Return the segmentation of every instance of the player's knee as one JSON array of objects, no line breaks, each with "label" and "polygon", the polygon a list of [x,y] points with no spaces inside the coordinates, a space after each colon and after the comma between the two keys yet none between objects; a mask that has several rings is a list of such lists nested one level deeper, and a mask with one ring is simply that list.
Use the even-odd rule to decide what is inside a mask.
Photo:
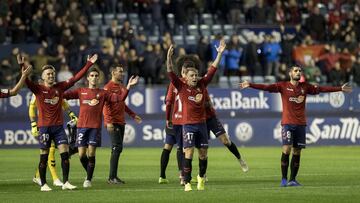
[{"label": "player's knee", "polygon": [[283,145],[282,150],[283,153],[287,155],[289,155],[291,151],[291,147],[287,145]]},{"label": "player's knee", "polygon": [[207,154],[199,154],[199,159],[202,160],[206,160],[207,158]]},{"label": "player's knee", "polygon": [[231,145],[231,141],[228,139],[223,139],[222,142],[225,146],[230,146]]},{"label": "player's knee", "polygon": [[299,148],[294,148],[293,151],[293,155],[300,155],[301,153],[301,149]]},{"label": "player's knee", "polygon": [[79,157],[82,157],[87,156],[86,153],[86,151],[84,151],[80,150],[79,152],[78,150]]},{"label": "player's knee", "polygon": [[171,151],[173,146],[174,145],[166,144],[164,145],[164,149]]},{"label": "player's knee", "polygon": [[199,152],[199,159],[204,160],[207,158],[207,149],[205,148],[200,148],[198,152]]}]

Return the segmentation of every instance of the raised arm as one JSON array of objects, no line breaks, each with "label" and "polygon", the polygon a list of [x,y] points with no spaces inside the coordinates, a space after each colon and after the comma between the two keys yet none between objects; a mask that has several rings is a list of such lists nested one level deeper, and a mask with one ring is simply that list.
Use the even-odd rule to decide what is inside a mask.
[{"label": "raised arm", "polygon": [[88,70],[97,60],[99,55],[95,54],[94,55],[90,57],[89,55],[87,58],[87,62],[85,66],[73,77],[69,79],[69,80],[65,82],[64,90],[69,89],[71,87],[85,75]]},{"label": "raised arm", "polygon": [[167,62],[166,60],[167,68],[167,72],[170,73],[168,72],[173,72],[173,64],[172,57],[174,53],[174,48],[172,44],[171,44],[168,50],[167,55]]},{"label": "raised arm", "polygon": [[221,60],[222,55],[226,48],[226,45],[225,40],[221,40],[219,46],[220,47],[216,47],[215,45],[215,47],[217,51],[218,52],[216,57],[212,64],[213,67],[217,68]]},{"label": "raised arm", "polygon": [[177,89],[181,88],[181,81],[178,77],[173,71],[173,68],[172,57],[174,53],[174,49],[173,45],[170,45],[170,46],[167,53],[167,69],[168,75],[171,81]]},{"label": "raised arm", "polygon": [[347,93],[353,92],[352,91],[352,87],[346,83],[340,87],[324,86],[316,86],[309,84],[308,85],[307,93],[310,94],[315,95],[324,92],[334,92],[341,91]]},{"label": "raised arm", "polygon": [[221,40],[220,43],[219,47],[215,47],[218,53],[215,60],[214,61],[210,67],[209,67],[207,72],[203,78],[201,78],[200,82],[204,84],[206,87],[209,84],[214,76],[217,69],[217,67],[221,60],[221,58],[225,50],[226,46],[226,44],[224,40]]},{"label": "raised arm", "polygon": [[[25,82],[27,86],[33,93],[37,93],[39,90],[39,85],[35,83],[28,79],[28,77],[25,77]],[[17,56],[17,62],[19,65],[22,71],[25,70],[25,58],[19,54]]]},{"label": "raised arm", "polygon": [[268,85],[262,84],[258,84],[250,83],[247,81],[243,81],[245,82],[239,83],[239,85],[240,89],[244,89],[250,87],[256,89],[272,92],[279,92],[282,90],[279,87],[279,85],[277,83]]},{"label": "raised arm", "polygon": [[31,74],[32,70],[32,66],[30,64],[26,69],[22,69],[22,74],[20,79],[16,85],[9,91],[9,95],[12,96],[16,95],[18,92],[22,87],[27,77]]},{"label": "raised arm", "polygon": [[129,80],[127,86],[127,90],[130,90],[131,87],[136,85],[138,83],[139,77],[140,76],[136,76],[132,75]]},{"label": "raised arm", "polygon": [[165,106],[166,124],[167,127],[170,127],[172,120],[172,116],[171,118],[172,113],[172,109],[173,105],[175,102],[175,95],[174,91],[175,89],[173,84],[171,83],[170,83],[167,88],[165,100],[164,99]]}]

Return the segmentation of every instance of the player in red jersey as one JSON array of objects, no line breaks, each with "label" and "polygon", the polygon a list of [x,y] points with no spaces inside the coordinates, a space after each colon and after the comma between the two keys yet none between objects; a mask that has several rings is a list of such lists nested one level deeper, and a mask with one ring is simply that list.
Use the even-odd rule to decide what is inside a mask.
[{"label": "player in red jersey", "polygon": [[[281,124],[282,126],[282,143],[283,141],[281,162],[282,178],[281,185],[282,187],[289,186],[301,186],[296,179],[300,164],[300,159],[301,149],[305,148],[306,142],[306,118],[305,111],[306,95],[309,94],[314,95],[323,92],[331,92],[342,91],[348,93],[353,89],[345,84],[340,87],[329,87],[312,85],[306,82],[299,82],[301,76],[302,70],[300,67],[294,66],[289,70],[290,81],[284,82],[280,82],[270,85],[256,84],[245,81],[239,84],[240,88],[243,89],[249,87],[257,89],[281,94],[283,111]],[[289,182],[287,182],[287,177],[289,162],[289,156],[292,150],[292,158],[290,166],[291,172]]]},{"label": "player in red jersey", "polygon": [[[116,103],[106,102],[103,109],[104,120],[104,124],[110,137],[112,150],[110,160],[110,168],[108,180],[108,184],[121,184],[126,183],[117,176],[118,167],[118,163],[120,155],[123,149],[123,141],[125,130],[125,112],[134,119],[137,124],[141,123],[142,121],[141,117],[137,115],[126,105],[124,101],[121,101]],[[114,65],[110,70],[112,77],[110,81],[104,86],[104,89],[116,94],[120,94],[126,91],[126,88],[123,84],[124,73],[124,69],[122,65]]]},{"label": "player in red jersey", "polygon": [[219,119],[217,118],[215,109],[214,108],[210,98],[207,89],[205,94],[206,100],[206,105],[205,103],[206,109],[206,123],[209,136],[210,131],[222,142],[237,159],[238,160],[243,171],[244,172],[248,172],[249,169],[245,161],[241,156],[239,151],[238,150],[236,145],[230,139],[229,135],[228,135]]},{"label": "player in red jersey", "polygon": [[137,84],[138,78],[133,76],[130,78],[127,87],[119,95],[106,90],[98,88],[99,82],[99,70],[95,68],[92,68],[88,71],[87,78],[89,84],[87,88],[80,88],[65,92],[64,98],[69,99],[80,99],[80,111],[77,126],[78,130],[76,142],[78,149],[79,157],[81,162],[84,167],[87,166],[87,177],[83,184],[83,188],[87,188],[92,186],[91,182],[95,166],[96,148],[101,146],[101,126],[102,112],[105,102],[117,102],[124,101],[128,95],[128,91],[133,85]]},{"label": "player in red jersey", "polygon": [[185,182],[185,191],[192,191],[190,180],[191,180],[192,158],[194,151],[194,147],[199,148],[199,172],[197,190],[204,190],[204,185],[205,181],[204,174],[206,173],[207,165],[207,158],[208,138],[206,126],[205,99],[204,95],[207,86],[210,82],[216,71],[216,70],[226,46],[224,40],[222,40],[219,47],[216,47],[218,54],[205,76],[199,80],[198,71],[193,63],[191,68],[188,66],[185,71],[185,82],[180,80],[173,71],[172,57],[173,53],[173,46],[171,45],[168,51],[167,58],[167,71],[171,80],[171,81],[179,93],[183,108],[183,144],[185,155],[183,170]]},{"label": "player in red jersey", "polygon": [[[96,54],[88,57],[86,65],[73,77],[66,81],[55,83],[55,68],[49,64],[42,67],[42,76],[43,84],[38,84],[31,81],[27,78],[25,82],[30,90],[34,93],[37,99],[36,104],[38,111],[38,118],[37,125],[39,128],[39,134],[38,138],[40,146],[40,158],[39,169],[41,181],[41,191],[49,191],[53,190],[46,184],[46,172],[49,149],[52,139],[59,150],[61,158],[61,164],[63,172],[63,183],[62,190],[71,190],[76,188],[76,186],[71,185],[68,180],[70,163],[69,162],[69,153],[68,140],[63,127],[63,119],[62,104],[64,91],[71,87],[84,76],[87,71],[97,60],[98,56]],[[24,66],[24,57],[18,57],[18,63],[22,66]]]},{"label": "player in red jersey", "polygon": [[[166,184],[169,182],[166,178],[166,169],[169,161],[169,157],[174,144],[177,144],[177,158],[179,174],[180,184],[184,185],[182,170],[183,154],[182,131],[182,103],[177,90],[171,82],[167,88],[165,102],[166,107],[165,111],[166,115],[166,128],[165,143],[161,154],[160,163],[160,171],[159,184]],[[185,70],[187,65],[182,62],[186,60],[188,61],[191,60],[191,61],[198,60],[190,56],[185,56],[179,59],[176,64],[182,63],[181,67],[181,71],[182,81],[185,77]]]},{"label": "player in red jersey", "polygon": [[27,68],[22,70],[22,74],[20,79],[15,86],[11,89],[0,89],[0,98],[7,98],[13,96],[15,96],[21,88],[22,87],[24,83],[26,78],[31,74],[32,70],[32,66],[28,66]]}]

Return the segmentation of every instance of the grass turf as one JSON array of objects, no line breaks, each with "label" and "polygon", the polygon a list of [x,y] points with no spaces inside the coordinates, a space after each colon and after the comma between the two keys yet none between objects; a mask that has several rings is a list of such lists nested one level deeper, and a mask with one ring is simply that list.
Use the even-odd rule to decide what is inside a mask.
[{"label": "grass turf", "polygon": [[[184,192],[183,187],[179,185],[175,149],[171,154],[167,172],[167,177],[171,183],[161,185],[157,183],[159,175],[159,168],[161,148],[126,148],[121,155],[119,167],[119,176],[126,181],[126,185],[108,185],[106,181],[108,173],[110,149],[100,148],[97,152],[96,165],[93,182],[93,188],[83,189],[82,184],[86,175],[76,154],[71,160],[70,177],[70,182],[79,188],[74,191],[64,191],[53,186],[49,171],[47,171],[47,180],[49,185],[54,190],[50,192],[40,192],[40,187],[31,182],[39,158],[37,149],[0,149],[0,202],[114,202],[183,202],[187,201],[196,202],[328,202],[359,202],[360,196],[360,174],[359,147],[308,147],[302,154],[298,181],[303,185],[302,187],[284,188],[279,187],[280,183],[280,159],[281,151],[280,147],[262,148],[258,147],[246,148],[239,148],[251,170],[246,174],[241,171],[239,164],[232,154],[224,147],[209,149],[209,161],[207,175],[209,180],[206,184],[205,191],[196,191],[196,185],[193,185],[193,192]],[[195,155],[193,163],[193,176],[195,177],[198,171],[198,160]],[[58,152],[57,155],[57,174],[62,177]]]}]

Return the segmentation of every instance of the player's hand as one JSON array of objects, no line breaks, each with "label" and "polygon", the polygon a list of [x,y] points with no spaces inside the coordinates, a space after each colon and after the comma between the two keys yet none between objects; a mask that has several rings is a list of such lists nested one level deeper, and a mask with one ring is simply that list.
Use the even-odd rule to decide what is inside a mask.
[{"label": "player's hand", "polygon": [[170,129],[174,128],[173,127],[173,125],[171,121],[167,120],[166,121],[166,127]]},{"label": "player's hand", "polygon": [[215,47],[218,53],[221,54],[225,51],[226,47],[226,44],[224,39],[223,39],[219,41],[221,42],[220,43],[218,48],[215,44]]},{"label": "player's hand", "polygon": [[134,118],[135,122],[138,124],[142,123],[142,118],[140,116],[136,115]]},{"label": "player's hand", "polygon": [[167,54],[167,58],[169,61],[172,57],[174,53],[174,48],[173,44],[171,44],[168,50]]},{"label": "player's hand", "polygon": [[26,77],[27,77],[31,74],[32,70],[32,66],[31,65],[27,66],[28,67],[24,70],[22,70],[22,75]]},{"label": "player's hand", "polygon": [[346,93],[348,93],[352,92],[352,87],[347,84],[349,83],[345,83],[342,87],[342,91]]},{"label": "player's hand", "polygon": [[68,114],[71,119],[72,122],[76,125],[77,125],[78,118],[74,112],[70,111]]},{"label": "player's hand", "polygon": [[19,54],[17,56],[17,62],[19,65],[24,64],[25,60],[25,58]]},{"label": "player's hand", "polygon": [[128,83],[127,87],[128,85],[128,89],[132,86],[136,85],[138,83],[139,77],[140,76],[136,76],[132,75],[129,80]]},{"label": "player's hand", "polygon": [[95,63],[97,61],[98,57],[98,56],[99,55],[95,54],[90,57],[90,55],[88,55],[87,60],[88,61],[92,62],[90,63]]},{"label": "player's hand", "polygon": [[39,133],[36,121],[32,121],[31,124],[31,134],[35,137],[39,136]]},{"label": "player's hand", "polygon": [[239,88],[242,89],[248,88],[250,85],[251,84],[247,81],[243,81],[245,82],[239,83]]},{"label": "player's hand", "polygon": [[109,132],[113,132],[114,130],[114,125],[112,123],[108,123],[106,127]]}]

